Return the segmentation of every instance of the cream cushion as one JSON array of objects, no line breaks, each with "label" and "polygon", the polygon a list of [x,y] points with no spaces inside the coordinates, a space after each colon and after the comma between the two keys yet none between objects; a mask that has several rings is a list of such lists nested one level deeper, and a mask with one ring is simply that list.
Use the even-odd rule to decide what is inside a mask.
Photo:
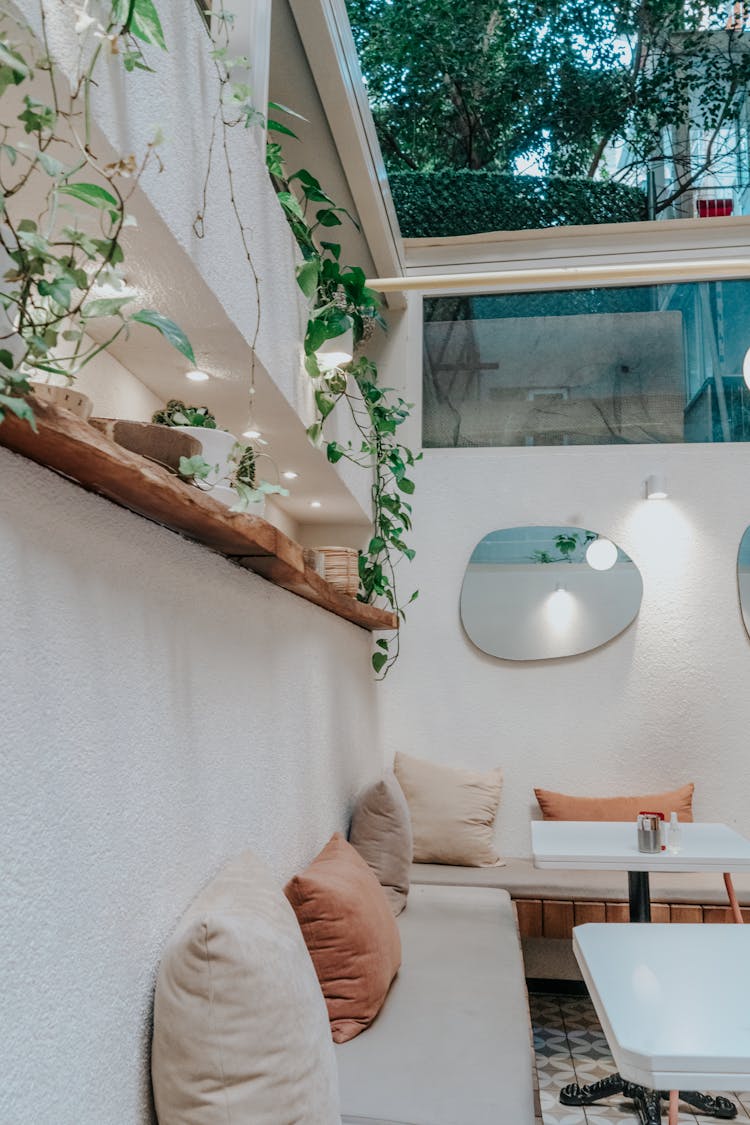
[{"label": "cream cushion", "polygon": [[384,890],[394,915],[398,915],[405,908],[409,887],[409,875],[413,854],[413,841],[409,809],[402,789],[392,773],[388,773],[360,796],[353,812],[349,836],[349,841],[374,872]]},{"label": "cream cushion", "polygon": [[156,985],[151,1073],[159,1125],[332,1125],[339,1122],[337,1075],[325,1002],[293,910],[265,865],[248,851],[230,863],[212,880],[186,912],[164,952]]},{"label": "cream cushion", "polygon": [[395,774],[406,798],[411,818],[415,862],[473,866],[497,866],[503,863],[495,849],[493,839],[494,822],[499,802],[502,784],[502,770],[497,769],[484,773],[440,765],[397,752],[394,766]]}]

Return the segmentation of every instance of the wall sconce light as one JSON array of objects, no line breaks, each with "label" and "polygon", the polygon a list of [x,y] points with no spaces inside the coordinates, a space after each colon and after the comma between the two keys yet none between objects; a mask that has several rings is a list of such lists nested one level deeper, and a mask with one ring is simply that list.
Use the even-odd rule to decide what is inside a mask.
[{"label": "wall sconce light", "polygon": [[353,339],[353,330],[351,325],[345,332],[322,343],[315,353],[319,367],[323,371],[331,371],[352,361],[354,348]]},{"label": "wall sconce light", "polygon": [[742,371],[744,382],[750,389],[750,347],[746,352],[743,360]]},{"label": "wall sconce light", "polygon": [[659,500],[666,499],[668,496],[665,477],[661,474],[655,474],[649,476],[646,481],[646,499],[651,500]]}]

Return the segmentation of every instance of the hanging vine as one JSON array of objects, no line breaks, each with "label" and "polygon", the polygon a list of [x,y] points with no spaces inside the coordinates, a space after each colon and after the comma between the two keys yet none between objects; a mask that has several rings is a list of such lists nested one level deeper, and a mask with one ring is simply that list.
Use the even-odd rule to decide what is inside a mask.
[{"label": "hanging vine", "polygon": [[[321,234],[341,225],[342,217],[356,223],[344,208],[337,206],[310,172],[304,169],[288,175],[281,144],[270,140],[267,146],[267,165],[276,185],[279,200],[304,259],[297,271],[297,283],[312,305],[304,342],[306,372],[314,382],[317,419],[306,431],[312,443],[324,448],[328,461],[334,464],[344,459],[372,473],[373,534],[359,559],[360,601],[384,601],[403,621],[406,606],[417,598],[416,590],[404,602],[399,592],[397,569],[403,559],[412,560],[415,553],[403,538],[412,529],[412,507],[409,501],[415,486],[409,472],[419,457],[399,441],[398,428],[408,419],[412,406],[390,389],[379,386],[376,363],[364,356],[329,370],[322,370],[316,353],[326,341],[335,339],[351,328],[355,347],[365,342],[374,326],[386,329],[379,295],[367,286],[365,273],[359,266],[341,266],[341,244],[321,238]],[[326,423],[337,407],[347,409],[361,437],[359,447],[325,439]],[[378,638],[371,662],[382,679],[398,657],[400,640],[398,630],[392,639]],[[291,128],[270,118],[268,130],[295,137]],[[291,112],[272,103],[271,109]]]},{"label": "hanging vine", "polygon": [[[124,227],[134,224],[126,205],[148,165],[158,158],[159,133],[148,142],[142,155],[129,154],[106,164],[93,151],[91,100],[103,58],[117,55],[126,70],[150,70],[143,47],[166,50],[163,31],[152,0],[114,0],[90,14],[86,3],[77,9],[78,67],[71,83],[61,77],[48,49],[45,4],[40,1],[41,43],[24,21],[0,6],[0,95],[4,111],[0,125],[0,252],[3,280],[0,289],[0,423],[9,411],[35,428],[31,377],[63,376],[68,382],[136,322],[153,327],[194,364],[195,358],[188,338],[176,324],[152,308],[133,309],[136,293],[128,288],[122,271],[124,256],[120,240]],[[86,331],[97,323],[104,338],[93,341]]]}]

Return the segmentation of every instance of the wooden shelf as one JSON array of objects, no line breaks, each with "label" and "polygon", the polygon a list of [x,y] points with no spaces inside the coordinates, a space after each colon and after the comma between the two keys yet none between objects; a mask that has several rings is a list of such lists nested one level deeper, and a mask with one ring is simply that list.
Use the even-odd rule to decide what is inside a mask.
[{"label": "wooden shelf", "polygon": [[398,628],[397,615],[340,594],[303,562],[303,548],[264,519],[231,511],[206,493],[185,483],[165,469],[121,447],[71,413],[40,401],[34,403],[38,434],[9,412],[0,426],[0,445],[70,478],[79,485],[192,540],[197,541],[285,589],[371,632]]}]

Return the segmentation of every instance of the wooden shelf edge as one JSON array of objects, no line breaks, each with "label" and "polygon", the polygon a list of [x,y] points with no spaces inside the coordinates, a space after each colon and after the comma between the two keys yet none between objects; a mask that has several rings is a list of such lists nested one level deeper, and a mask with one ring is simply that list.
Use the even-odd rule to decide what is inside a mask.
[{"label": "wooden shelf edge", "polygon": [[236,561],[283,588],[369,631],[398,629],[397,615],[342,595],[304,563],[302,547],[264,519],[231,511],[206,493],[186,484],[167,470],[119,446],[72,413],[41,401],[33,403],[38,431],[35,435],[28,424],[9,413],[0,425],[0,445],[61,474],[83,487]]}]

